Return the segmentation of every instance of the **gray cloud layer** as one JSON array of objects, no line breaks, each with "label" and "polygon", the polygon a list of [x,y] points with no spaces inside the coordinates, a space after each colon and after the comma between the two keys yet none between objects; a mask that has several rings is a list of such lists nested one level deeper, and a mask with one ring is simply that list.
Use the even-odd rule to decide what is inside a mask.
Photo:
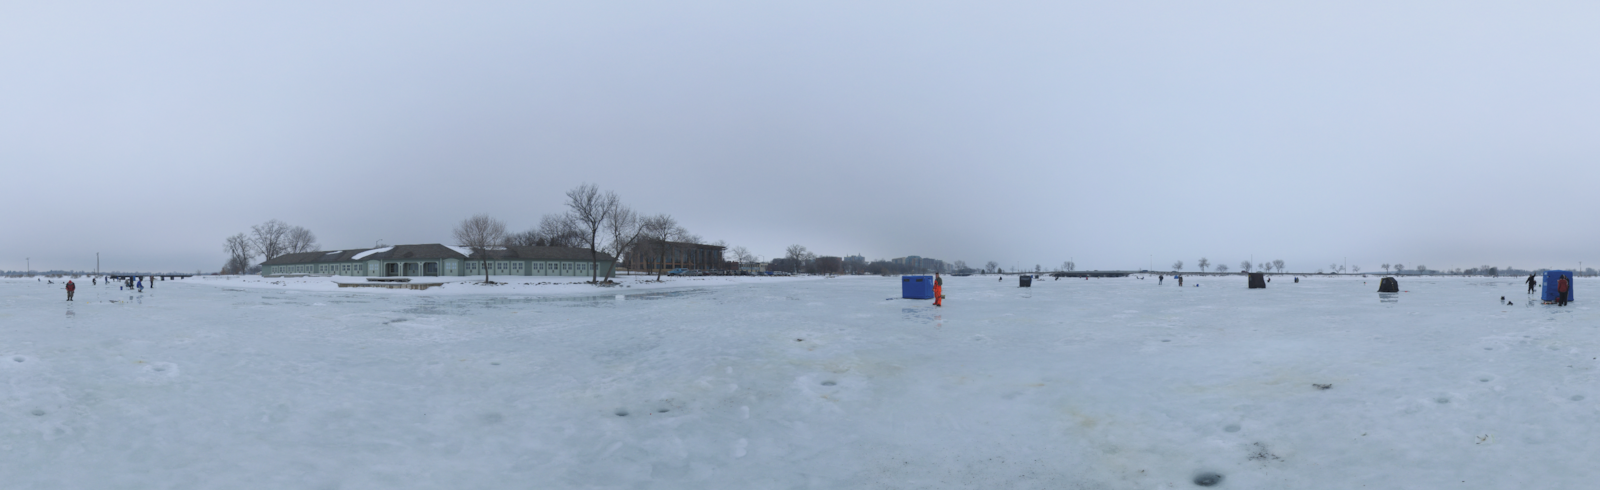
[{"label": "gray cloud layer", "polygon": [[672,213],[695,232],[775,257],[792,242],[825,254],[906,255],[1047,266],[1073,257],[1084,268],[1126,268],[1208,257],[1215,261],[1279,258],[1308,271],[1345,257],[1358,264],[1567,266],[1584,258],[1598,233],[1585,222],[1600,202],[1587,188],[1596,176],[1598,8],[1591,3],[1372,2],[1327,3],[1019,2],[602,3],[275,2],[266,4],[34,2],[0,8],[0,155],[8,185],[0,195],[0,268],[92,268],[95,251],[114,269],[216,270],[223,263],[222,238],[273,217],[313,229],[329,249],[448,240],[451,225],[474,212],[491,212],[521,229],[560,209],[563,190],[593,181],[644,211]]}]

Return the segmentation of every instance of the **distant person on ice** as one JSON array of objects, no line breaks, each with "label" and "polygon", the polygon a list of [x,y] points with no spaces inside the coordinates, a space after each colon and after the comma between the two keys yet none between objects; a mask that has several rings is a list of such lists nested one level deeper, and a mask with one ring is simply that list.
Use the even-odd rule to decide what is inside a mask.
[{"label": "distant person on ice", "polygon": [[1162,285],[1162,284],[1164,281],[1164,275],[1159,275],[1158,278],[1158,285]]},{"label": "distant person on ice", "polygon": [[942,307],[942,278],[939,273],[936,273],[933,285],[933,292],[935,296],[935,301],[934,305],[937,307]]},{"label": "distant person on ice", "polygon": [[142,282],[143,282],[142,278],[141,278],[137,280],[136,285],[137,290],[141,293],[144,288]]},{"label": "distant person on ice", "polygon": [[1179,286],[1182,287],[1183,285],[1183,276],[1179,275],[1175,275],[1175,279],[1177,280]]},{"label": "distant person on ice", "polygon": [[73,298],[75,290],[75,286],[74,281],[68,280],[65,287],[66,289],[68,298],[66,299],[69,301],[73,301]]},{"label": "distant person on ice", "polygon": [[1565,276],[1559,276],[1556,288],[1558,295],[1558,306],[1566,306],[1570,287],[1569,283]]},{"label": "distant person on ice", "polygon": [[1530,275],[1525,281],[1528,286],[1528,293],[1531,294],[1535,292],[1535,286],[1537,282],[1534,275],[1530,273]]}]

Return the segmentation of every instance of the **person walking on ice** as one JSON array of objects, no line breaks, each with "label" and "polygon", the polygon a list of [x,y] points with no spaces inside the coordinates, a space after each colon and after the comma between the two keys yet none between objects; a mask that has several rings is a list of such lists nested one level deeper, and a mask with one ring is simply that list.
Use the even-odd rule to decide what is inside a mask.
[{"label": "person walking on ice", "polygon": [[65,286],[67,293],[67,301],[73,301],[73,297],[75,292],[75,286],[74,281],[68,280]]},{"label": "person walking on ice", "polygon": [[942,307],[942,301],[943,297],[942,290],[942,278],[939,273],[936,273],[933,285],[933,292],[935,301],[934,306],[938,307]]},{"label": "person walking on ice", "polygon": [[1164,275],[1158,275],[1158,286],[1163,284],[1164,280]]},{"label": "person walking on ice", "polygon": [[1533,294],[1535,291],[1535,287],[1537,282],[1534,275],[1530,273],[1530,276],[1526,280],[1528,287],[1528,294]]}]

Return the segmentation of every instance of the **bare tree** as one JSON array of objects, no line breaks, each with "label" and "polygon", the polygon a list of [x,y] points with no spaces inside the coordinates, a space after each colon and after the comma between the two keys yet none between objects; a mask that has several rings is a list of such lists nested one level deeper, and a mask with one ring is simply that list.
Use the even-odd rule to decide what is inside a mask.
[{"label": "bare tree", "polygon": [[796,274],[799,272],[799,267],[809,258],[813,256],[804,246],[798,244],[794,244],[786,248],[785,255],[787,259],[791,260],[794,265]]},{"label": "bare tree", "polygon": [[1183,261],[1180,260],[1173,262],[1172,267],[1174,271],[1181,271],[1184,265]]},{"label": "bare tree", "polygon": [[1272,261],[1273,268],[1279,273],[1283,273],[1284,271],[1285,262],[1281,259],[1276,259]]},{"label": "bare tree", "polygon": [[759,262],[759,258],[750,252],[746,247],[740,246],[735,246],[727,249],[725,258],[731,257],[735,261],[739,263],[741,269],[754,263]]},{"label": "bare tree", "polygon": [[1243,272],[1249,272],[1252,267],[1251,261],[1241,261],[1240,266],[1240,270]]},{"label": "bare tree", "polygon": [[621,206],[619,198],[614,192],[601,192],[594,184],[583,184],[567,192],[569,215],[578,228],[584,235],[585,244],[591,253],[591,282],[598,282],[598,255],[603,247],[604,237],[600,234],[606,222],[611,219]]},{"label": "bare tree", "polygon": [[1414,270],[1418,272],[1419,273],[1427,273],[1428,271],[1427,267],[1424,265],[1419,265],[1414,267]]},{"label": "bare tree", "polygon": [[1062,264],[1063,270],[1070,272],[1075,270],[1075,261],[1066,261]]},{"label": "bare tree", "polygon": [[985,270],[989,273],[994,273],[998,270],[999,264],[994,261],[988,261],[985,265]]},{"label": "bare tree", "polygon": [[286,252],[288,245],[289,226],[281,221],[273,219],[259,225],[252,226],[251,239],[253,247],[267,260],[278,257]]},{"label": "bare tree", "polygon": [[526,231],[514,233],[509,233],[504,240],[504,245],[508,247],[527,247],[542,246],[543,244],[537,229],[531,229]]},{"label": "bare tree", "polygon": [[1211,265],[1208,259],[1203,256],[1197,263],[1198,268],[1203,272],[1205,272],[1207,268]]},{"label": "bare tree", "polygon": [[665,268],[666,257],[672,250],[672,242],[681,240],[690,234],[669,215],[662,214],[645,218],[641,230],[643,251],[648,254],[657,258],[658,282]]},{"label": "bare tree", "polygon": [[1354,265],[1356,266],[1351,266],[1351,269],[1352,273],[1360,273],[1361,269],[1358,265]]},{"label": "bare tree", "polygon": [[1228,271],[1228,267],[1224,264],[1217,264],[1215,268],[1215,271],[1219,273],[1225,273]]},{"label": "bare tree", "polygon": [[606,229],[610,238],[606,251],[613,256],[612,265],[607,277],[608,281],[613,276],[620,260],[635,247],[644,234],[644,220],[630,208],[619,205],[611,217],[606,223]]},{"label": "bare tree", "polygon": [[306,228],[296,226],[291,228],[287,232],[287,244],[285,253],[299,253],[315,251],[319,248],[315,235]]},{"label": "bare tree", "polygon": [[1388,273],[1391,268],[1391,264],[1385,263],[1381,264],[1381,268],[1385,270],[1385,273]]},{"label": "bare tree", "polygon": [[491,217],[487,214],[477,214],[462,221],[453,231],[454,237],[459,246],[468,247],[477,256],[485,276],[485,283],[490,283],[487,261],[490,251],[504,242],[506,233],[504,223]]},{"label": "bare tree", "polygon": [[1394,271],[1397,274],[1403,272],[1404,268],[1403,264],[1397,263],[1393,265]]},{"label": "bare tree", "polygon": [[968,268],[967,264],[962,260],[957,260],[953,262],[952,266],[956,272],[961,272]]},{"label": "bare tree", "polygon": [[225,252],[230,256],[226,264],[228,270],[223,272],[231,272],[235,274],[243,274],[248,267],[251,258],[256,254],[251,241],[243,232],[229,237],[225,241]]}]

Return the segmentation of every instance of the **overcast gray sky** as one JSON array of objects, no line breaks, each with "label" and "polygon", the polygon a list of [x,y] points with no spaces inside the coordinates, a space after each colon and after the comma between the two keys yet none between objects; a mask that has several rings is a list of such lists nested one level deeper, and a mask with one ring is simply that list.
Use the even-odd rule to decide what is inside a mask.
[{"label": "overcast gray sky", "polygon": [[1081,269],[1135,268],[1157,263],[1284,258],[1292,270],[1313,270],[1344,258],[1369,270],[1386,261],[1441,268],[1492,265],[1571,267],[1596,255],[1600,138],[1600,4],[1589,2],[1342,1],[1338,2],[357,2],[320,0],[267,2],[10,2],[0,5],[0,213],[0,269],[93,268],[95,251],[112,270],[216,270],[224,263],[223,238],[274,217],[313,230],[327,249],[448,241],[452,225],[475,212],[489,212],[519,230],[562,208],[563,191],[587,181],[613,191],[644,213],[671,213],[694,232],[774,258],[793,242],[825,255],[921,256],[1031,266],[1075,259]]}]

